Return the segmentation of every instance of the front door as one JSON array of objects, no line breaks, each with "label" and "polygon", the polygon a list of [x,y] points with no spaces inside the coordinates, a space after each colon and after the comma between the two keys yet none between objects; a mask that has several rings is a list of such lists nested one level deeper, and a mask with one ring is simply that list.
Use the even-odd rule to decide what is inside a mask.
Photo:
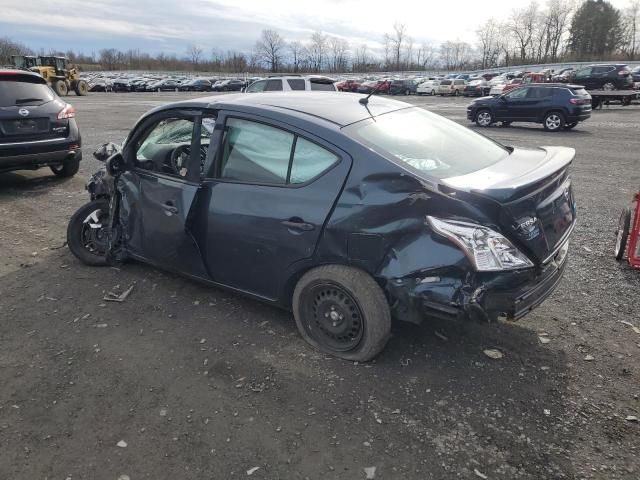
[{"label": "front door", "polygon": [[214,281],[267,299],[277,299],[282,286],[297,263],[312,258],[326,220],[343,186],[351,164],[351,158],[336,147],[296,129],[254,116],[229,114],[220,117],[217,122],[223,133],[214,164],[203,185],[203,191],[194,210],[203,229],[195,234],[202,247],[206,265]]},{"label": "front door", "polygon": [[500,106],[504,109],[503,113],[499,116],[506,120],[512,121],[524,119],[527,101],[526,99],[529,87],[520,87],[511,91],[504,95],[504,101],[500,102]]},{"label": "front door", "polygon": [[186,225],[190,208],[198,191],[201,169],[204,162],[212,128],[205,128],[213,122],[203,119],[201,112],[185,111],[164,111],[149,119],[137,128],[126,145],[123,153],[128,169],[119,177],[118,188],[121,197],[120,218],[123,229],[125,249],[134,257],[189,275],[203,278],[207,277],[198,246]]}]

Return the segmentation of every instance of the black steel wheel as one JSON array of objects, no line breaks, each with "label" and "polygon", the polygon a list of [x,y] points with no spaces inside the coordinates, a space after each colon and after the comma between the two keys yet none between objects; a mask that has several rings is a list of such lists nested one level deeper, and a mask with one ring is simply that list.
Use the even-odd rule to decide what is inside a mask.
[{"label": "black steel wheel", "polygon": [[105,199],[98,199],[90,202],[81,207],[75,213],[70,220],[67,230],[67,243],[72,253],[80,260],[87,265],[98,266],[107,265],[106,255],[108,246],[109,202]]},{"label": "black steel wheel", "polygon": [[614,252],[615,254],[615,258],[619,261],[623,259],[627,244],[629,235],[631,219],[631,212],[629,208],[625,208],[621,213],[619,220],[618,227],[616,234],[616,243]]},{"label": "black steel wheel", "polygon": [[339,265],[329,265],[316,268],[308,272],[298,281],[293,296],[293,311],[297,326],[303,338],[318,350],[350,361],[368,361],[377,355],[384,347],[390,335],[390,310],[383,291],[370,275],[356,268]]}]

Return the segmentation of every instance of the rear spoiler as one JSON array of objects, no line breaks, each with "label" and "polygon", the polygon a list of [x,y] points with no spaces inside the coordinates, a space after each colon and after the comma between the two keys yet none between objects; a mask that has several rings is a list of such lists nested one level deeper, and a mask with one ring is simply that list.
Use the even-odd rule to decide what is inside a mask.
[{"label": "rear spoiler", "polygon": [[34,83],[43,84],[47,84],[46,80],[38,74],[31,72],[19,70],[0,70],[0,80],[9,81],[16,81]]}]

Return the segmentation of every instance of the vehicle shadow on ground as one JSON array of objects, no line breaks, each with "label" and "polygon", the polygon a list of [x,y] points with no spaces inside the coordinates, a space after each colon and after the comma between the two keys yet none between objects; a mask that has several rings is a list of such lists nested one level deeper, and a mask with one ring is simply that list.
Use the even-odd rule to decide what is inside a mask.
[{"label": "vehicle shadow on ground", "polygon": [[62,185],[73,180],[73,178],[62,178],[55,176],[47,167],[36,171],[20,171],[0,173],[0,199],[4,196],[10,196],[15,193],[46,194],[52,186],[57,186]]},{"label": "vehicle shadow on ground", "polygon": [[[63,248],[35,266],[0,277],[0,294],[5,299],[0,324],[0,346],[12,365],[0,372],[5,400],[23,407],[10,413],[7,424],[15,424],[19,414],[21,433],[36,438],[59,427],[75,433],[64,438],[64,448],[54,450],[58,462],[70,471],[80,450],[98,466],[103,460],[102,437],[115,444],[122,430],[150,429],[144,438],[159,452],[175,449],[171,433],[155,436],[162,431],[161,416],[139,418],[117,405],[173,405],[181,411],[210,409],[213,397],[239,411],[258,409],[268,431],[261,431],[262,420],[254,421],[240,451],[267,449],[272,462],[286,464],[297,470],[290,478],[317,477],[318,462],[336,467],[334,478],[354,478],[353,470],[375,464],[388,478],[473,478],[475,469],[491,478],[573,478],[573,469],[568,458],[575,433],[570,426],[555,427],[559,419],[570,415],[567,398],[568,366],[563,352],[541,344],[535,331],[519,325],[480,325],[430,321],[420,326],[396,323],[388,346],[373,363],[356,364],[320,354],[309,348],[298,335],[290,313],[133,262],[113,268],[83,267]],[[173,429],[189,429],[191,441],[185,449],[172,454],[173,469],[182,461],[207,471],[211,447],[225,449],[224,440],[198,436],[209,427],[204,424],[191,424],[188,419],[174,421]],[[4,453],[17,459],[25,446],[35,451],[29,460],[35,474],[45,475],[43,456],[47,451],[14,439],[15,450]],[[29,402],[34,396],[60,400],[56,415],[45,414]],[[297,434],[280,451],[270,436],[276,424]],[[135,283],[135,291],[122,303],[102,301],[106,291],[122,290]],[[49,363],[46,371],[20,368],[33,362],[34,355]],[[223,431],[240,420],[227,416],[213,421]],[[498,349],[503,358],[492,359],[483,350]],[[76,386],[68,386],[68,379],[85,379]],[[61,394],[61,388],[74,390],[72,398]],[[336,437],[344,440],[339,449],[335,448]],[[535,325],[535,313],[525,321]],[[65,372],[62,380],[54,372]],[[262,391],[265,383],[274,387]]]}]

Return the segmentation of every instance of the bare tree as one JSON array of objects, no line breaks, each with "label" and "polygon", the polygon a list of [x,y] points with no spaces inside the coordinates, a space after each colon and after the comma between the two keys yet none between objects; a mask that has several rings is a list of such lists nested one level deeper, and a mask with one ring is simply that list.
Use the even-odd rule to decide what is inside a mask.
[{"label": "bare tree", "polygon": [[11,40],[7,37],[3,37],[5,38],[0,38],[0,65],[4,64],[11,65],[11,55],[23,55],[34,54],[28,47],[17,42]]},{"label": "bare tree", "polygon": [[347,58],[349,46],[348,42],[344,39],[336,37],[329,37],[327,43],[331,58],[329,65],[330,72],[342,72],[346,71],[348,58]]},{"label": "bare tree", "polygon": [[413,48],[414,50],[413,38],[409,36],[407,36],[405,44],[405,54],[406,68],[407,70],[411,70],[413,63]]},{"label": "bare tree", "polygon": [[258,56],[267,66],[272,72],[277,72],[281,64],[284,55],[285,41],[277,31],[266,29],[262,31],[260,39],[256,42],[255,51]]},{"label": "bare tree", "polygon": [[201,58],[203,51],[200,47],[195,44],[192,44],[187,47],[187,54],[195,70],[197,68]]},{"label": "bare tree", "polygon": [[297,73],[303,60],[305,53],[305,46],[299,41],[293,41],[288,44],[290,55],[291,53],[291,60],[293,68],[293,71]]},{"label": "bare tree", "polygon": [[640,0],[632,0],[623,13],[623,37],[621,51],[631,60],[635,60],[637,55],[640,50],[640,36],[638,26],[640,19]]},{"label": "bare tree", "polygon": [[327,44],[327,36],[318,30],[311,35],[310,44],[308,48],[308,54],[310,66],[316,73],[322,70],[326,61],[328,47]]},{"label": "bare tree", "polygon": [[531,48],[538,15],[538,4],[533,0],[527,7],[520,9],[514,9],[509,19],[510,32],[514,37],[518,46],[520,59],[523,63],[527,57],[527,54],[531,53]]},{"label": "bare tree", "polygon": [[390,55],[396,70],[401,70],[401,60],[404,44],[406,40],[407,34],[406,26],[403,24],[395,23],[393,27],[393,32],[390,34],[385,34],[384,41],[387,50],[387,55]]},{"label": "bare tree", "polygon": [[353,71],[358,71],[363,72],[367,70],[367,66],[369,62],[368,48],[366,44],[363,44],[358,47],[354,51],[352,67]]},{"label": "bare tree", "polygon": [[500,29],[499,25],[492,19],[490,19],[475,32],[478,38],[478,45],[481,58],[481,68],[484,69],[496,66],[499,57]]}]

